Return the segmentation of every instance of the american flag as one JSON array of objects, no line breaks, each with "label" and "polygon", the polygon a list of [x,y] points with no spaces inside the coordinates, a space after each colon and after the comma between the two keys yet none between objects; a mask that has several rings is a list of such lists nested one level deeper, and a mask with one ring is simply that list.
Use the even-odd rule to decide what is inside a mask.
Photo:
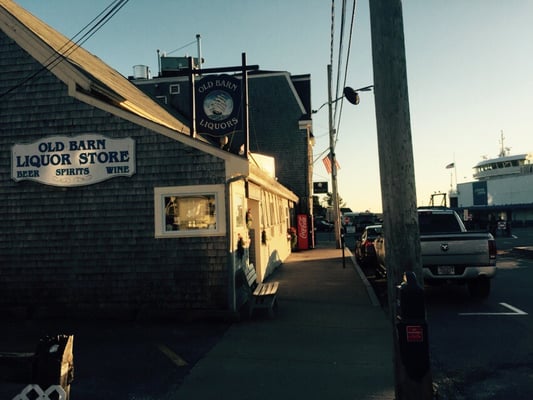
[{"label": "american flag", "polygon": [[[327,172],[330,174],[332,173],[332,167],[331,158],[332,160],[331,151],[327,156],[322,159],[323,162]],[[336,158],[335,161],[336,169],[338,170],[340,169],[340,165],[337,160]]]}]

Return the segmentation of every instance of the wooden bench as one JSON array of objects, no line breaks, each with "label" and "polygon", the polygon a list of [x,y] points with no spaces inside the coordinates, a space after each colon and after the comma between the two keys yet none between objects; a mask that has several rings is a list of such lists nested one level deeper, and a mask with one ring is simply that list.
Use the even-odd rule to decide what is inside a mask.
[{"label": "wooden bench", "polygon": [[267,309],[269,316],[274,317],[277,306],[277,293],[279,285],[279,282],[257,283],[257,274],[255,269],[253,266],[243,268],[246,281],[249,288],[249,295],[247,307],[248,307],[247,312],[249,317],[251,317],[255,309]]}]

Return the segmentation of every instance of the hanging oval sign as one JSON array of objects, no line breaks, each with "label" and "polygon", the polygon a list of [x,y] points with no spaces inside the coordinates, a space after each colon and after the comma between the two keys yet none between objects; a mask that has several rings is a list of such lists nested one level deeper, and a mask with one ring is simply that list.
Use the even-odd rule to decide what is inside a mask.
[{"label": "hanging oval sign", "polygon": [[211,134],[218,137],[242,129],[241,96],[241,81],[228,75],[211,75],[203,78],[197,82],[196,89],[196,119],[198,132]]}]

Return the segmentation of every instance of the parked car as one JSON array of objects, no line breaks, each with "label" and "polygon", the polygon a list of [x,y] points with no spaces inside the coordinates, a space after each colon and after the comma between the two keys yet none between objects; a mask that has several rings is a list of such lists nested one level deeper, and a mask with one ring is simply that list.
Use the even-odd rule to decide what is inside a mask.
[{"label": "parked car", "polygon": [[323,232],[329,232],[333,231],[335,225],[321,218],[317,218],[314,222],[314,227],[316,231]]},{"label": "parked car", "polygon": [[365,227],[361,236],[356,242],[355,251],[355,256],[357,261],[361,267],[375,267],[377,262],[375,249],[374,246],[374,241],[382,232],[382,224],[377,224],[375,225],[369,225]]},{"label": "parked car", "polygon": [[354,235],[357,237],[361,235],[365,227],[371,225],[379,223],[377,214],[366,212],[357,213],[355,212],[347,212],[342,215],[342,223],[344,231],[347,235]]}]

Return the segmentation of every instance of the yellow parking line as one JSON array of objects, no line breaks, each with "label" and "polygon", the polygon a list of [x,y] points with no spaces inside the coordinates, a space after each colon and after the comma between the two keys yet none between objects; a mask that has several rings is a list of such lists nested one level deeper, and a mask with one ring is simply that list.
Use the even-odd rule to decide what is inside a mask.
[{"label": "yellow parking line", "polygon": [[159,350],[170,359],[173,363],[179,367],[187,366],[188,364],[185,360],[166,346],[162,344],[161,344],[159,345],[158,346]]}]

